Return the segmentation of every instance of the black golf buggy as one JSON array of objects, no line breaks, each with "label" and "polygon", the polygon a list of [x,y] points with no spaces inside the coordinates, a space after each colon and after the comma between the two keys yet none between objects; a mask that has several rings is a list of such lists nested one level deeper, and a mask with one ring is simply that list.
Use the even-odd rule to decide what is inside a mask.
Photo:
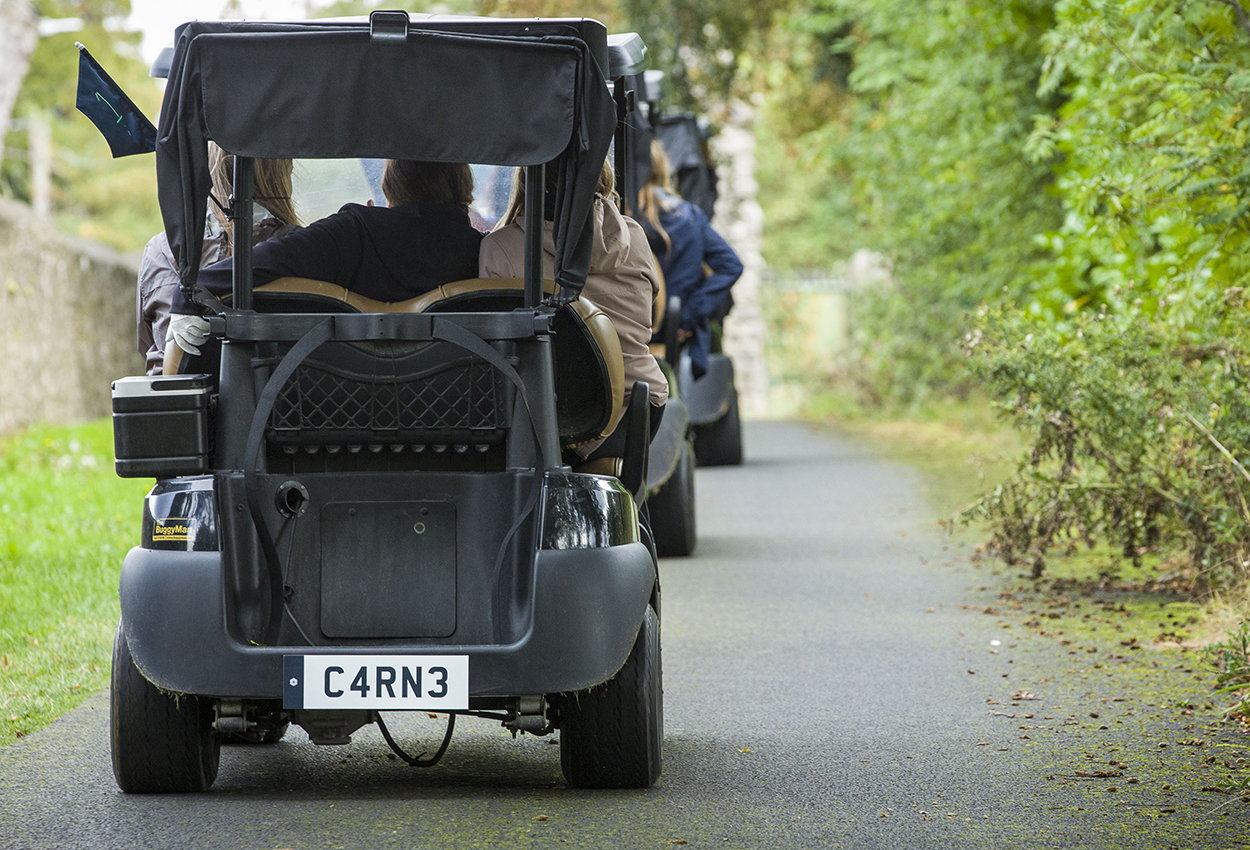
[{"label": "black golf buggy", "polygon": [[[732,308],[733,298],[728,295],[712,319],[713,337],[707,372],[696,379],[689,354],[677,339],[681,302],[677,295],[666,296],[666,307],[656,327],[653,347],[683,404],[689,424],[693,455],[699,466],[739,465],[743,459],[742,436],[733,363],[722,350],[723,321]],[[652,138],[660,143],[669,159],[680,196],[700,207],[710,219],[717,196],[716,173],[707,155],[707,125],[690,112],[669,112],[662,109],[664,72],[655,70],[641,70],[625,78],[625,86],[634,93],[640,108],[625,121],[631,141],[626,169],[627,197],[637,198],[653,167],[649,151]]]},{"label": "black golf buggy", "polygon": [[[594,186],[625,104],[609,89],[614,54],[645,51],[636,36],[613,41],[595,20],[424,17],[375,12],[368,20],[295,23],[197,22],[179,27],[159,127],[157,163],[161,210],[187,295],[210,317],[211,341],[164,376],[124,378],[113,385],[118,473],[159,479],[144,502],[142,543],[124,559],[112,679],[112,755],[116,782],[126,792],[200,791],[216,779],[221,740],[276,742],[294,722],[317,744],[346,744],[355,730],[373,722],[407,762],[427,766],[443,755],[459,715],[492,719],[516,733],[559,734],[562,770],[576,787],[647,787],[660,775],[662,730],[659,581],[655,548],[639,515],[648,487],[648,387],[636,383],[626,400],[619,342],[608,318],[579,296],[590,256]],[[255,157],[286,157],[370,184],[372,159],[408,158],[523,168],[527,193],[525,279],[459,281],[407,302],[379,303],[317,281],[287,278],[254,288],[249,240],[238,240],[230,297],[218,300],[195,282],[210,190],[205,143],[211,139],[234,156],[234,195],[226,202],[237,233],[252,231]],[[446,714],[447,734],[434,756],[413,758],[390,735],[384,716],[404,710]],[[623,455],[594,475],[565,464],[561,447],[609,433],[626,428]],[[561,161],[555,208],[555,281],[542,281],[543,163]]]}]

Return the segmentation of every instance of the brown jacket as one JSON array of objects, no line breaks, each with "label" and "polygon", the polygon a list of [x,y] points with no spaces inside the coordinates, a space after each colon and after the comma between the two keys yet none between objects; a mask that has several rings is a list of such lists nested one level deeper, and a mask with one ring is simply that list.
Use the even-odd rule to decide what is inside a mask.
[{"label": "brown jacket", "polygon": [[[627,395],[634,382],[641,380],[649,383],[651,405],[664,405],[668,395],[667,382],[648,346],[651,336],[652,305],[659,287],[653,256],[642,227],[635,221],[622,215],[613,204],[596,196],[594,239],[589,273],[582,295],[609,316],[620,337]],[[480,245],[479,276],[513,278],[523,277],[524,245],[523,222],[519,220],[486,236]],[[554,242],[551,222],[546,222],[544,232],[544,276],[549,279],[554,276]]]}]

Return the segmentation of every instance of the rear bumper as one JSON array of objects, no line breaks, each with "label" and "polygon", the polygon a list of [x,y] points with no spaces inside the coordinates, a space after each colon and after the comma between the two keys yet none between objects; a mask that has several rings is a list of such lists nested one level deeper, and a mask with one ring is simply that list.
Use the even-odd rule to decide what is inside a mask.
[{"label": "rear bumper", "polygon": [[708,372],[698,379],[693,378],[691,361],[688,354],[683,354],[678,367],[678,385],[682,396],[688,406],[690,423],[694,425],[706,425],[717,421],[727,412],[734,389],[734,368],[731,360],[726,355],[714,353],[709,356]]},{"label": "rear bumper", "polygon": [[460,645],[438,642],[370,641],[368,645],[284,646],[254,646],[237,640],[228,632],[225,602],[224,570],[221,552],[175,552],[132,548],[123,563],[120,591],[125,636],[137,667],[157,686],[170,691],[224,697],[281,699],[284,654],[463,654],[469,657],[470,697],[556,693],[583,689],[607,680],[623,665],[634,641],[656,579],[655,567],[644,543],[628,544],[594,549],[541,550],[536,555],[532,625],[518,642],[498,645]]}]

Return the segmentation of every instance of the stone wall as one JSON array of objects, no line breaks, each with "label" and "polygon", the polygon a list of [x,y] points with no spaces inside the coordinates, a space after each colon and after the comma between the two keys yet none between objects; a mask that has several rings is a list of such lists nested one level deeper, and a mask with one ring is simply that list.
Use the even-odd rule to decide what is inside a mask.
[{"label": "stone wall", "polygon": [[110,387],[113,378],[143,373],[143,361],[136,349],[136,282],[138,258],[124,256],[96,244],[60,235],[49,220],[35,217],[26,206],[0,198],[0,434],[42,421],[66,423],[104,416],[111,412]]},{"label": "stone wall", "polygon": [[744,272],[733,288],[734,308],[724,322],[724,350],[733,360],[741,413],[748,417],[768,416],[769,379],[764,356],[765,326],[761,310],[759,286],[764,264],[761,253],[764,219],[757,195],[754,125],[758,119],[758,112],[746,101],[732,100],[728,105],[720,132],[712,140],[719,178],[714,227],[736,251],[743,263]]}]

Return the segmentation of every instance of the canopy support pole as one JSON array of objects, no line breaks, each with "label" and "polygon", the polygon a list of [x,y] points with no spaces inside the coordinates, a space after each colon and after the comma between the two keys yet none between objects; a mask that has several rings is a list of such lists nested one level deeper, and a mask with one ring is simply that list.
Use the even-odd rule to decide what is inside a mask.
[{"label": "canopy support pole", "polygon": [[233,191],[231,197],[231,219],[233,235],[233,252],[232,307],[237,310],[253,310],[252,255],[254,172],[253,161],[250,157],[234,156]]},{"label": "canopy support pole", "polygon": [[630,197],[630,193],[633,188],[629,185],[632,181],[628,179],[627,164],[630,160],[631,135],[627,128],[627,118],[632,109],[632,99],[626,89],[626,81],[624,77],[613,80],[613,98],[616,106],[617,122],[614,138],[614,164],[616,180],[619,191],[619,206],[622,213],[632,215],[632,211],[637,202],[637,196]]},{"label": "canopy support pole", "polygon": [[525,231],[526,235],[524,268],[525,288],[524,308],[533,308],[539,306],[543,299],[543,250],[545,195],[545,165],[541,164],[533,166],[527,166],[525,174]]}]

